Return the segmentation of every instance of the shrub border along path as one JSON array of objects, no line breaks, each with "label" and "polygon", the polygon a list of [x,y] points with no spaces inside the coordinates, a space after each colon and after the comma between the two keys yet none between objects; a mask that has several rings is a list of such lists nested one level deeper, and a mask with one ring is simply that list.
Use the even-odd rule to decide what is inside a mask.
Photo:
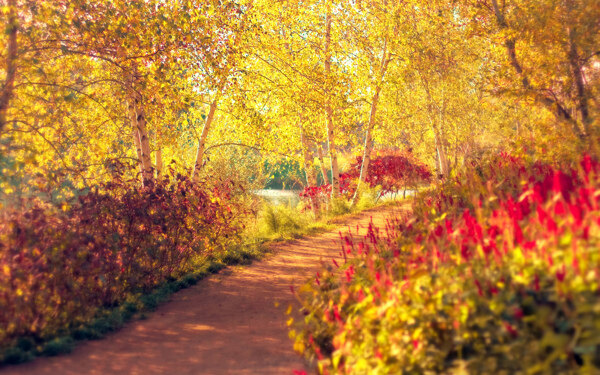
[{"label": "shrub border along path", "polygon": [[173,296],[170,302],[162,305],[146,319],[133,322],[118,332],[107,335],[103,340],[85,342],[74,349],[70,355],[42,358],[30,363],[0,368],[0,374],[124,374],[159,374],[172,373],[183,374],[287,374],[310,367],[292,349],[292,342],[288,337],[285,312],[291,304],[297,306],[289,286],[302,284],[318,267],[321,261],[330,262],[332,258],[340,259],[339,232],[351,227],[354,233],[357,225],[364,231],[371,218],[382,226],[385,218],[397,211],[399,207],[383,207],[373,209],[348,217],[334,229],[316,236],[270,245],[272,252],[263,260],[246,267],[228,268]]}]

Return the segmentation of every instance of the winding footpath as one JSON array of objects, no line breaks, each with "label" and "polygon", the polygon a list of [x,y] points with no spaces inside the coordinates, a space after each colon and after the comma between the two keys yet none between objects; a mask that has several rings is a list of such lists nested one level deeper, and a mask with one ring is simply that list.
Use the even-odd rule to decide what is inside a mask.
[{"label": "winding footpath", "polygon": [[339,232],[345,233],[351,226],[354,235],[358,224],[362,235],[372,218],[376,226],[384,228],[386,218],[398,212],[400,207],[388,207],[365,211],[347,220],[334,230],[311,237],[271,245],[272,253],[248,266],[230,267],[201,281],[196,285],[174,294],[169,302],[162,305],[146,319],[129,323],[122,329],[99,340],[80,343],[71,354],[56,357],[39,358],[30,363],[0,368],[0,375],[52,374],[79,375],[121,374],[138,375],[173,374],[181,375],[192,374],[242,374],[279,375],[292,374],[294,370],[305,370],[310,373],[310,366],[292,350],[292,341],[288,337],[285,310],[292,304],[297,312],[298,303],[290,291],[290,286],[299,286],[315,272],[321,263],[340,257]]}]

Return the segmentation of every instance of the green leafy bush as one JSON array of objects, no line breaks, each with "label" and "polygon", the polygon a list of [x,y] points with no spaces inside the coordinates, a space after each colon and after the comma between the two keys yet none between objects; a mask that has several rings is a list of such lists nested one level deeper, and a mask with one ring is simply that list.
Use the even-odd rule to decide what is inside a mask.
[{"label": "green leafy bush", "polygon": [[341,197],[339,198],[333,198],[329,201],[329,205],[328,216],[338,216],[347,214],[352,212],[351,203],[345,199]]},{"label": "green leafy bush", "polygon": [[377,187],[370,187],[365,184],[361,188],[359,192],[358,200],[354,208],[358,211],[365,210],[376,206],[378,202],[381,195],[381,188],[376,186]]},{"label": "green leafy bush", "polygon": [[262,234],[267,236],[292,234],[307,226],[309,221],[307,214],[295,209],[280,205],[265,204],[260,212],[259,223],[259,230]]}]

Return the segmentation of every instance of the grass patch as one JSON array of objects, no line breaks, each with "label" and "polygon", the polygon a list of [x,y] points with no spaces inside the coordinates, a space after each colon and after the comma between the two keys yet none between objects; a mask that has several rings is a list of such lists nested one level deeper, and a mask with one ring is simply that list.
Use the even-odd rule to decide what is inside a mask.
[{"label": "grass patch", "polygon": [[366,187],[362,191],[356,204],[352,206],[351,202],[343,198],[333,199],[321,213],[321,217],[316,219],[310,209],[306,208],[302,203],[295,208],[291,208],[285,205],[264,204],[254,226],[250,227],[246,236],[258,243],[262,243],[270,241],[278,241],[294,239],[327,231],[332,229],[338,224],[363,211],[377,207],[395,206],[415,198],[411,196],[383,200],[379,199],[379,189]]},{"label": "grass patch", "polygon": [[264,204],[254,227],[250,228],[247,236],[257,243],[264,243],[270,241],[277,241],[293,239],[303,236],[317,233],[331,228],[326,219],[322,220],[316,220],[310,211],[296,208],[291,208],[281,205]]},{"label": "grass patch", "polygon": [[75,342],[73,338],[68,336],[56,338],[47,342],[43,346],[41,354],[48,356],[57,356],[55,355],[70,353],[75,345]]}]

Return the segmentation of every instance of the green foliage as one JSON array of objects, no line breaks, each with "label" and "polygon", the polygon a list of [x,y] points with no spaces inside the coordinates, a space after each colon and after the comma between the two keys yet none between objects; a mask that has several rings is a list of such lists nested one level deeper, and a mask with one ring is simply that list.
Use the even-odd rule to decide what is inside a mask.
[{"label": "green foliage", "polygon": [[366,184],[362,184],[360,188],[358,201],[353,209],[358,211],[362,211],[373,207],[377,204],[380,198],[381,191],[381,187],[376,186],[374,187],[367,186]]},{"label": "green foliage", "polygon": [[338,198],[334,198],[330,200],[328,209],[327,214],[330,216],[337,216],[344,215],[348,214],[352,212],[351,203],[343,197]]},{"label": "green foliage", "polygon": [[245,265],[250,264],[253,260],[257,259],[260,255],[255,252],[245,247],[237,247],[239,248],[229,249],[220,254],[220,257],[225,264],[232,265],[239,265],[237,264]]},{"label": "green foliage", "polygon": [[279,236],[283,236],[298,232],[302,228],[307,227],[309,218],[307,214],[299,212],[295,209],[280,205],[265,204],[259,216],[259,232],[267,236],[271,236],[275,235]]},{"label": "green foliage", "polygon": [[293,161],[283,160],[272,166],[268,161],[264,161],[264,169],[273,171],[264,188],[269,189],[290,189],[299,188],[304,184],[302,184],[304,172],[300,165],[297,161]]},{"label": "green foliage", "polygon": [[265,203],[258,214],[257,222],[254,227],[249,228],[248,236],[262,241],[267,240],[274,240],[295,238],[299,236],[315,233],[322,230],[332,228],[332,223],[340,219],[340,217],[365,210],[381,204],[377,199],[379,192],[379,188],[372,188],[364,187],[359,202],[353,208],[351,202],[343,198],[335,199],[327,204],[323,203],[322,207],[323,211],[326,215],[316,220],[308,205],[301,201],[296,208],[291,208],[286,205],[277,205]]},{"label": "green foliage", "polygon": [[3,354],[2,362],[9,364],[17,364],[27,362],[33,359],[34,357],[32,353],[28,350],[18,346],[14,347],[11,347],[5,350]]},{"label": "green foliage", "polygon": [[74,343],[73,339],[69,337],[60,337],[47,342],[43,347],[42,354],[48,356],[56,356],[56,355],[69,353],[73,350]]}]

